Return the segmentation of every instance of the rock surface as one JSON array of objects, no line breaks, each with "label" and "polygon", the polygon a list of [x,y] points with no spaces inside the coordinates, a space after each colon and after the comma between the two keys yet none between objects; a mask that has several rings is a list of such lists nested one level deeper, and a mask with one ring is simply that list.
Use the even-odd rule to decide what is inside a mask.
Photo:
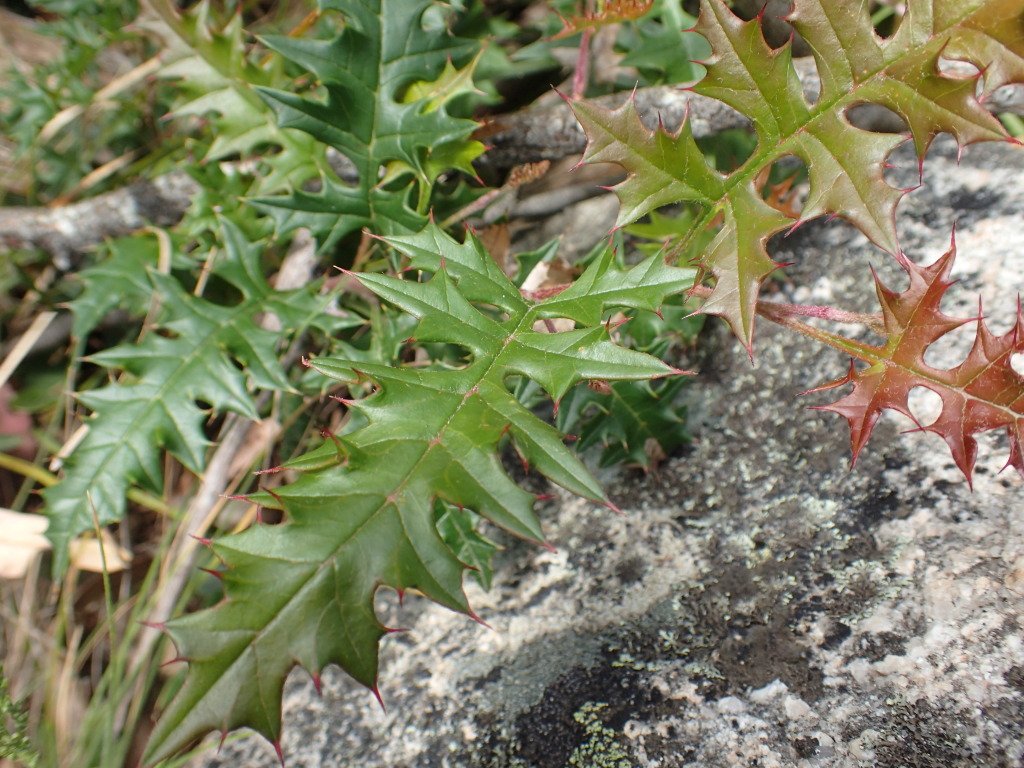
[{"label": "rock surface", "polygon": [[[487,768],[797,766],[1018,766],[1024,763],[1024,486],[1013,470],[999,473],[1008,449],[999,434],[983,437],[973,494],[936,435],[900,432],[913,424],[887,412],[852,472],[847,425],[836,415],[805,410],[829,402],[828,392],[794,400],[796,394],[843,374],[846,365],[834,352],[763,322],[757,330],[755,363],[720,327],[710,325],[695,362],[701,373],[687,394],[695,442],[651,476],[623,469],[602,478],[624,516],[560,495],[542,513],[554,553],[512,541],[499,557],[491,592],[467,585],[474,607],[491,629],[409,597],[401,610],[386,593],[378,599],[387,624],[410,628],[385,642],[380,687],[388,711],[338,671],[325,673],[321,698],[301,670],[292,675],[286,691],[283,749],[289,767]],[[923,187],[907,197],[897,212],[903,246],[912,259],[929,262],[946,250],[955,218],[959,256],[947,313],[975,314],[979,293],[994,331],[1010,328],[1024,274],[1024,150],[1007,146],[972,146],[957,166],[955,148],[941,142],[929,154]],[[813,222],[777,243],[777,259],[795,262],[778,288],[784,300],[874,311],[869,263],[894,290],[906,286],[897,265],[846,224]],[[206,755],[204,767],[278,765],[271,747],[249,736]],[[971,332],[957,332],[958,346],[930,363],[957,364],[971,344]]]}]

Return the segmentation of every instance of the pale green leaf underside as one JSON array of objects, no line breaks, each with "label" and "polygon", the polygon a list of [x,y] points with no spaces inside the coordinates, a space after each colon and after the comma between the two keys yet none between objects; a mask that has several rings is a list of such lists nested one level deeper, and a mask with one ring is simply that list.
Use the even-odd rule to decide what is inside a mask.
[{"label": "pale green leaf underside", "polygon": [[[273,312],[287,328],[293,328],[307,316],[312,298],[307,290],[274,293],[259,271],[259,248],[246,242],[241,232],[227,220],[222,223],[226,246],[224,261],[213,271],[240,291],[244,297],[237,305],[220,305],[188,294],[175,278],[151,270],[149,291],[158,293],[164,301],[158,327],[174,334],[172,338],[150,332],[141,344],[116,347],[90,357],[92,362],[125,372],[126,380],[77,395],[80,402],[92,411],[87,435],[66,462],[60,483],[43,491],[50,519],[47,535],[54,544],[54,570],[60,574],[67,566],[67,543],[75,536],[122,519],[125,509],[125,493],[133,483],[159,494],[163,489],[162,449],[170,452],[193,472],[201,473],[208,444],[202,428],[209,415],[197,403],[201,400],[220,412],[229,410],[254,419],[259,418],[248,387],[287,390],[291,388],[277,361],[278,334],[261,328],[253,321],[260,313]],[[233,361],[245,366],[244,374]]]}]

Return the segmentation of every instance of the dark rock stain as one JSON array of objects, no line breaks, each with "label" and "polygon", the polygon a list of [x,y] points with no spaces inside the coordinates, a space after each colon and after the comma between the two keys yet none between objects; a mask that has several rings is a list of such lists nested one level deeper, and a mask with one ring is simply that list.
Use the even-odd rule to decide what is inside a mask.
[{"label": "dark rock stain", "polygon": [[602,718],[609,727],[618,728],[652,703],[650,688],[639,686],[639,675],[631,670],[619,667],[578,667],[566,673],[545,689],[543,696],[536,705],[516,719],[515,728],[517,745],[516,756],[536,768],[563,768],[576,748],[586,739],[584,726],[573,717],[586,702],[602,702],[608,705]]}]

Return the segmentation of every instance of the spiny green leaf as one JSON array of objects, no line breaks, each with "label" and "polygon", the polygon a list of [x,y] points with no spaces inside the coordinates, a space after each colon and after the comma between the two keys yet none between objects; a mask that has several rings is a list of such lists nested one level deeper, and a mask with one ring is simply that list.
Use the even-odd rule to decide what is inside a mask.
[{"label": "spiny green leaf", "polygon": [[[389,234],[419,230],[425,222],[431,188],[441,170],[440,160],[465,170],[483,147],[467,138],[477,126],[473,121],[451,117],[446,110],[449,98],[428,93],[408,102],[407,97],[418,94],[418,84],[442,80],[450,59],[468,59],[477,47],[475,42],[457,39],[444,30],[426,30],[424,24],[430,0],[342,0],[321,3],[322,8],[340,11],[347,21],[335,39],[318,41],[275,36],[262,38],[267,47],[316,75],[327,96],[322,102],[279,90],[262,88],[258,91],[277,114],[280,126],[300,129],[350,158],[359,176],[356,186],[348,186],[326,174],[320,193],[296,192],[287,197],[259,198],[253,202],[274,217],[280,232],[304,225],[325,238],[325,246],[361,227]],[[409,169],[419,188],[381,189],[382,178],[392,181],[401,169]]]},{"label": "spiny green leaf", "polygon": [[440,74],[434,81],[419,81],[410,86],[401,100],[405,103],[414,103],[419,102],[426,111],[435,110],[460,96],[473,93],[480,94],[473,82],[473,76],[484,51],[480,51],[469,64],[461,68],[456,68],[449,58]]},{"label": "spiny green leaf", "polygon": [[544,317],[565,317],[586,325],[594,325],[600,322],[604,308],[611,306],[657,312],[667,293],[680,293],[692,285],[695,271],[667,266],[663,254],[647,259],[640,265],[628,270],[619,269],[614,250],[608,247],[571,286],[544,303]]},{"label": "spiny green leaf", "polygon": [[[276,346],[281,335],[259,327],[253,318],[260,313],[273,312],[287,329],[305,324],[314,302],[308,290],[274,293],[262,276],[259,261],[260,248],[246,242],[239,229],[224,220],[225,258],[212,271],[243,294],[237,305],[221,305],[190,295],[175,278],[152,270],[148,272],[149,290],[161,296],[162,308],[158,327],[172,336],[149,333],[141,343],[118,346],[92,356],[90,361],[125,372],[124,380],[77,396],[92,412],[86,436],[67,461],[61,482],[43,492],[51,520],[47,533],[54,545],[54,571],[61,574],[67,565],[67,544],[73,536],[95,528],[94,513],[101,526],[117,521],[124,515],[126,490],[133,483],[159,494],[163,488],[162,448],[168,450],[193,472],[201,472],[208,443],[202,429],[208,417],[196,401],[206,402],[216,411],[230,410],[254,419],[259,417],[248,386],[280,390],[291,389],[287,378],[277,361]],[[95,309],[91,303],[85,306],[88,317]],[[245,365],[245,374],[234,363]]]},{"label": "spiny green leaf", "polygon": [[80,276],[84,285],[83,291],[71,305],[73,316],[72,337],[80,341],[93,331],[103,318],[115,308],[125,310],[137,315],[143,314],[152,297],[152,286],[148,278],[147,267],[157,265],[159,245],[156,239],[151,237],[136,237],[113,240],[106,245],[111,254],[94,266],[82,271]]},{"label": "spiny green leaf", "polygon": [[[641,381],[606,382],[594,381],[571,390],[559,406],[555,423],[560,430],[577,436],[576,450],[581,453],[597,446],[602,447],[600,466],[613,466],[627,461],[650,469],[689,438],[683,418],[684,410],[673,402],[689,378],[675,377],[657,382]],[[677,354],[677,347],[691,345],[703,324],[704,316],[691,314],[695,306],[665,303],[658,313],[626,311],[627,321],[616,328],[620,343],[664,359],[670,359]],[[536,402],[534,394],[525,387],[520,396],[528,403]]]},{"label": "spiny green leaf", "polygon": [[166,628],[191,666],[184,687],[162,718],[148,748],[147,760],[159,760],[208,730],[253,727],[276,744],[280,732],[280,686],[295,663],[317,676],[325,664],[337,663],[367,687],[376,687],[378,641],[385,632],[372,610],[376,588],[415,589],[452,610],[471,613],[462,590],[462,572],[466,565],[439,534],[435,501],[472,511],[515,535],[537,542],[544,538],[529,495],[504,473],[496,451],[507,434],[525,461],[571,491],[599,503],[607,503],[599,485],[563,441],[560,433],[518,402],[508,390],[505,380],[520,374],[535,378],[556,400],[582,379],[641,380],[680,373],[656,358],[614,345],[599,310],[625,306],[657,307],[662,298],[688,287],[692,272],[664,266],[659,255],[625,271],[597,259],[580,279],[587,286],[635,286],[562,300],[559,312],[569,309],[596,324],[557,334],[535,332],[534,323],[553,312],[544,300],[533,304],[522,297],[472,235],[461,245],[433,225],[418,234],[387,240],[414,263],[406,278],[433,271],[428,282],[371,274],[356,275],[363,285],[420,319],[414,338],[463,346],[470,354],[470,363],[459,369],[390,368],[385,365],[313,360],[309,365],[339,380],[367,379],[378,388],[368,397],[348,403],[366,423],[290,465],[308,470],[297,482],[253,498],[286,511],[287,522],[274,528],[258,527],[211,544],[224,563],[225,600],[221,606],[171,622]]},{"label": "spiny green leaf", "polygon": [[391,236],[386,241],[410,259],[409,269],[437,272],[443,260],[447,272],[458,284],[460,293],[469,301],[489,301],[505,312],[519,311],[523,305],[523,299],[518,289],[508,281],[495,260],[490,257],[480,240],[471,232],[467,233],[465,243],[459,244],[438,227],[430,226],[415,234]]},{"label": "spiny green leaf", "polygon": [[607,467],[629,461],[644,468],[656,465],[659,459],[667,456],[687,439],[681,408],[674,407],[673,400],[687,380],[680,378],[667,379],[656,391],[649,382],[613,382],[603,391],[589,387],[577,387],[569,394],[559,410],[559,425],[567,431],[573,429],[579,438],[577,449],[581,452],[596,446],[603,447],[599,465]]},{"label": "spiny green leaf", "polygon": [[176,80],[181,97],[172,114],[177,117],[194,116],[211,120],[213,138],[203,158],[207,163],[234,155],[251,157],[257,148],[266,145],[276,146],[280,151],[262,154],[261,161],[269,170],[257,175],[249,195],[272,194],[290,186],[298,188],[317,175],[325,163],[323,149],[308,134],[278,127],[273,111],[258,97],[255,87],[271,87],[284,82],[283,61],[279,55],[262,51],[260,65],[252,63],[240,13],[231,13],[223,24],[217,20],[208,0],[204,0],[175,18],[170,30],[177,34],[165,56],[172,61],[159,71],[161,77]]},{"label": "spiny green leaf", "polygon": [[696,62],[706,57],[709,52],[706,41],[692,31],[696,20],[682,9],[680,0],[655,0],[652,10],[644,17],[622,31],[617,41],[627,52],[620,62],[621,67],[636,67],[646,78],[649,85],[665,83],[682,83],[696,80],[701,74],[701,67]]},{"label": "spiny green leaf", "polygon": [[493,553],[500,547],[479,533],[477,529],[480,517],[469,510],[463,509],[438,499],[435,505],[438,530],[442,538],[460,561],[473,570],[473,575],[484,589],[489,589],[492,581],[493,571],[490,564]]},{"label": "spiny green leaf", "polygon": [[[806,102],[792,62],[790,43],[774,51],[763,40],[759,19],[743,22],[719,0],[702,0],[697,31],[707,39],[714,51],[705,63],[707,74],[694,91],[719,100],[749,117],[759,138],[756,152],[741,168],[725,177],[711,169],[698,149],[686,124],[674,135],[644,127],[630,101],[614,112],[576,101],[572,106],[588,135],[586,162],[615,162],[628,171],[627,180],[614,188],[621,201],[620,226],[667,204],[687,199],[703,206],[693,230],[679,243],[682,250],[719,216],[725,216],[721,233],[697,265],[715,278],[714,290],[702,311],[724,317],[744,344],[751,348],[757,296],[764,278],[777,267],[763,247],[772,235],[819,215],[839,215],[852,222],[877,244],[895,254],[898,250],[893,212],[904,191],[890,187],[883,178],[884,164],[901,137],[867,132],[852,126],[845,115],[850,106],[872,102],[893,109],[905,119],[920,157],[938,132],[950,131],[960,144],[1007,139],[1004,129],[975,96],[977,79],[948,76],[939,69],[940,55],[971,61],[985,74],[984,94],[1010,82],[1024,82],[1024,11],[1015,0],[912,0],[899,30],[888,40],[877,37],[871,26],[867,0],[841,4],[816,0],[796,0],[789,18],[813,51],[822,82],[821,95],[812,106]],[[757,187],[758,175],[784,156],[796,155],[809,167],[810,193],[799,219],[790,218],[764,204]]]},{"label": "spiny green leaf", "polygon": [[785,228],[791,222],[785,216],[765,203],[757,192],[749,188],[738,188],[725,204],[724,224],[699,262],[701,268],[715,277],[715,289],[701,308],[702,313],[720,315],[728,321],[735,334],[751,348],[754,323],[753,308],[756,303],[762,281],[781,266],[767,255],[766,244],[771,235]]},{"label": "spiny green leaf", "polygon": [[586,132],[588,141],[583,161],[591,163],[616,163],[628,171],[630,177],[613,188],[620,200],[621,206],[615,226],[623,226],[663,206],[683,200],[716,201],[726,196],[725,178],[709,166],[694,139],[688,122],[683,124],[678,133],[672,135],[663,130],[651,131],[641,121],[633,100],[629,98],[622,106],[612,111],[586,102],[571,102],[573,110]]}]

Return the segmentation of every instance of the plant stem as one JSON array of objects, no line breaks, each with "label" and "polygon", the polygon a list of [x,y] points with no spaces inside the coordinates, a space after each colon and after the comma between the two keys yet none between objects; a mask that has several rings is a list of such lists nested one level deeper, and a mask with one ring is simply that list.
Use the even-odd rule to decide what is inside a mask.
[{"label": "plant stem", "polygon": [[[756,307],[757,314],[777,324],[790,329],[840,351],[870,363],[875,362],[876,356],[869,351],[875,348],[814,327],[796,319],[798,317],[812,317],[840,323],[867,325],[872,330],[880,334],[884,334],[881,317],[877,314],[869,314],[852,313],[828,307],[815,305],[802,305],[758,300]],[[712,295],[712,289],[699,284],[691,289],[691,295],[706,299]]]},{"label": "plant stem", "polygon": [[[32,480],[45,487],[54,486],[58,481],[56,475],[28,461],[8,454],[0,453],[0,468],[9,470]],[[172,515],[172,509],[167,503],[150,493],[137,489],[130,489],[127,493],[128,499],[151,511],[164,515]]]},{"label": "plant stem", "polygon": [[57,480],[56,476],[41,467],[23,459],[8,454],[0,453],[0,468],[6,469],[33,480],[44,487],[48,487],[56,484]]}]

